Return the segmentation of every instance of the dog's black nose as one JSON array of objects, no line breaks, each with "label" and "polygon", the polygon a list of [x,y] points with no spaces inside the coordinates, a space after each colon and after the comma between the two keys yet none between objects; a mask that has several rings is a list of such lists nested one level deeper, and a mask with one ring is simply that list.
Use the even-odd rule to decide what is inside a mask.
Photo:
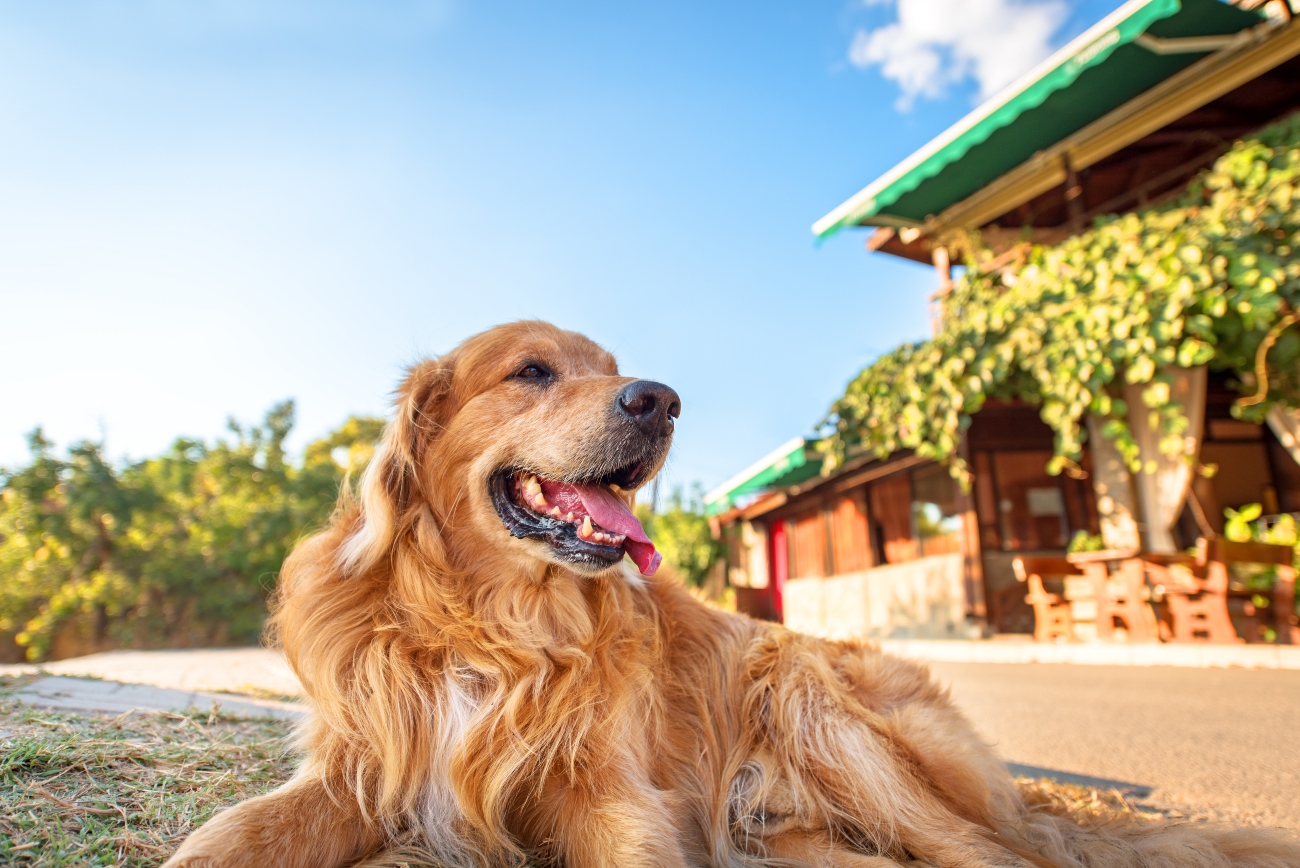
[{"label": "dog's black nose", "polygon": [[672,420],[680,415],[680,398],[673,389],[663,384],[651,381],[639,380],[628,385],[619,395],[616,402],[618,410],[635,422],[644,433],[654,436],[665,436],[672,431]]}]

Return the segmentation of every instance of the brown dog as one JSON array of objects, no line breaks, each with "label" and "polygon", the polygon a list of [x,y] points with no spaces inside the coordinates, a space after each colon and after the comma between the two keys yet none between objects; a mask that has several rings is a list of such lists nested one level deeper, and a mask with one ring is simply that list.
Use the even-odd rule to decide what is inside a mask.
[{"label": "brown dog", "polygon": [[[1222,832],[1141,822],[1091,825],[1024,803],[1007,772],[920,665],[890,657],[865,644],[823,641],[706,607],[672,581],[653,577],[658,558],[629,509],[635,490],[656,473],[666,456],[680,404],[668,386],[619,376],[613,357],[580,335],[532,321],[495,328],[412,370],[400,389],[395,415],[362,482],[360,503],[342,502],[328,529],[300,545],[285,565],[274,626],[314,708],[301,736],[306,759],[293,781],[218,815],[185,842],[168,866],[339,866],[351,864],[516,865],[527,860],[569,866],[886,866],[919,861],[935,866],[1295,866],[1300,852],[1260,832]],[[622,562],[626,552],[643,576]]]}]

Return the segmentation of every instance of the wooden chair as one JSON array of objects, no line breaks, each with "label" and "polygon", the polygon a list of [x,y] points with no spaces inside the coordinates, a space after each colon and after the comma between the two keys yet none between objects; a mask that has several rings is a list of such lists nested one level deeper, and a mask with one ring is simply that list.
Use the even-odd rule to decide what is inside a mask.
[{"label": "wooden chair", "polygon": [[1217,572],[1223,573],[1221,580],[1226,591],[1228,577],[1226,565],[1230,563],[1245,563],[1275,565],[1277,569],[1277,579],[1274,587],[1272,605],[1277,644],[1300,644],[1300,624],[1295,611],[1295,596],[1296,572],[1294,568],[1294,554],[1292,546],[1254,542],[1236,542],[1219,538],[1210,547],[1211,555],[1209,570],[1212,576]]},{"label": "wooden chair", "polygon": [[1168,640],[1174,642],[1242,643],[1231,622],[1227,607],[1228,575],[1225,562],[1218,557],[1223,551],[1216,544],[1225,541],[1215,540],[1216,548],[1211,557],[1203,540],[1197,557],[1182,555],[1147,555],[1144,561],[1151,581],[1162,593],[1171,621]]},{"label": "wooden chair", "polygon": [[1097,635],[1099,640],[1113,640],[1117,620],[1126,629],[1128,642],[1148,642],[1157,640],[1157,625],[1154,613],[1149,604],[1150,594],[1146,585],[1146,573],[1142,559],[1128,558],[1121,561],[1114,575],[1106,575],[1104,564],[1089,565],[1085,567],[1093,578],[1097,596]]},{"label": "wooden chair", "polygon": [[1062,638],[1069,641],[1075,639],[1070,604],[1062,595],[1045,591],[1042,576],[1069,576],[1082,574],[1078,568],[1063,558],[1053,557],[1027,556],[1014,558],[1012,564],[1017,580],[1027,584],[1029,591],[1024,600],[1033,607],[1035,615],[1034,637],[1036,641],[1047,642]]}]

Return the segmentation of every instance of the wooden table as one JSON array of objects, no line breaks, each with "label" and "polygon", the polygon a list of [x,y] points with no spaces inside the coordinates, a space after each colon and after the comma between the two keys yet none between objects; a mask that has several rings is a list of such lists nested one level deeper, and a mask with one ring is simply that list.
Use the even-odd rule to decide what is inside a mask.
[{"label": "wooden table", "polygon": [[[1146,567],[1141,553],[1136,550],[1107,550],[1096,552],[1085,552],[1067,555],[1067,560],[1081,569],[1086,577],[1096,604],[1095,626],[1097,640],[1113,640],[1118,620],[1126,631],[1129,642],[1149,642],[1158,640],[1158,630],[1155,614],[1149,604],[1150,593],[1146,585]],[[1072,595],[1067,585],[1066,597],[1072,599],[1083,599],[1082,595]]]}]

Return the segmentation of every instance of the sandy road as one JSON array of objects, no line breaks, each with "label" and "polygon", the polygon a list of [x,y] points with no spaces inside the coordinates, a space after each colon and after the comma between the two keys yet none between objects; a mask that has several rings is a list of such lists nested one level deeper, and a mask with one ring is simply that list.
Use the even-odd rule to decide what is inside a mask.
[{"label": "sandy road", "polygon": [[956,701],[1007,762],[1150,787],[1153,801],[1195,806],[1194,814],[1233,822],[1285,827],[1300,832],[1300,671],[1018,664],[931,664],[936,675],[951,686]]}]

